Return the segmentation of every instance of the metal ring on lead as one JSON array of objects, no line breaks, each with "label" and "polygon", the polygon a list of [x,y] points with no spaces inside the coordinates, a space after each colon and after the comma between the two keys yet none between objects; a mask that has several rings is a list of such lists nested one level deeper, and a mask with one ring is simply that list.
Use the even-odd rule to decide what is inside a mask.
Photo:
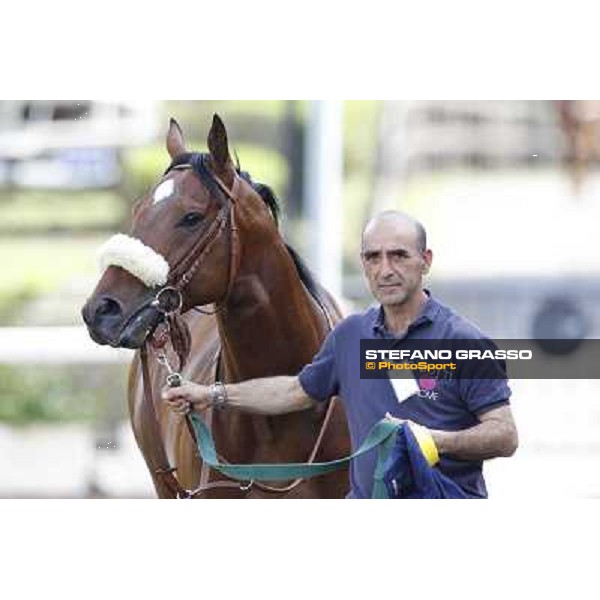
[{"label": "metal ring on lead", "polygon": [[181,387],[182,383],[183,383],[183,379],[180,373],[173,372],[168,375],[167,374],[166,380],[168,387]]}]

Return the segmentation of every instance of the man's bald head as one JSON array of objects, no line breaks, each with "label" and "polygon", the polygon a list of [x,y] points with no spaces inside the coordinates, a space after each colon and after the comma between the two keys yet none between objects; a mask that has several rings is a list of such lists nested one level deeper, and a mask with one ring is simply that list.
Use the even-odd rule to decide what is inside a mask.
[{"label": "man's bald head", "polygon": [[362,237],[362,245],[364,248],[364,240],[365,234],[367,234],[379,224],[384,223],[392,225],[397,225],[402,228],[410,227],[414,230],[416,242],[416,248],[418,252],[424,252],[427,248],[427,238],[425,229],[421,223],[409,215],[403,212],[395,210],[388,210],[377,214],[367,223],[363,230]]},{"label": "man's bald head", "polygon": [[427,249],[427,242],[424,227],[416,219],[400,211],[386,211],[377,215],[369,221],[363,231],[361,252],[362,266],[371,290],[374,296],[386,310],[404,310],[407,306],[414,308],[421,305],[423,298],[423,277],[429,272],[433,256],[431,250]]}]

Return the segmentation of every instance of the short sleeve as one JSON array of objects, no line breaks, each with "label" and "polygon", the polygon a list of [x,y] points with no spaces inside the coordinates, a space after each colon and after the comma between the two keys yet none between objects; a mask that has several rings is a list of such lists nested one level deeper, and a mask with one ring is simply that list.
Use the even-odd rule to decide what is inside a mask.
[{"label": "short sleeve", "polygon": [[464,371],[460,380],[460,393],[469,411],[476,415],[480,415],[497,406],[507,404],[512,393],[506,375],[506,366],[504,361],[493,361],[486,371],[487,378],[478,378],[477,370],[473,369],[468,369],[466,373]]},{"label": "short sleeve", "polygon": [[312,362],[303,368],[298,377],[300,383],[306,394],[315,400],[320,401],[324,401],[339,393],[339,381],[336,357],[336,343],[335,341],[336,333],[335,329],[329,333],[321,348],[314,358]]},{"label": "short sleeve", "polygon": [[498,379],[494,380],[486,379],[461,380],[461,387],[462,395],[470,412],[477,415],[482,414],[493,408],[509,403],[509,399],[512,393],[507,379]]}]

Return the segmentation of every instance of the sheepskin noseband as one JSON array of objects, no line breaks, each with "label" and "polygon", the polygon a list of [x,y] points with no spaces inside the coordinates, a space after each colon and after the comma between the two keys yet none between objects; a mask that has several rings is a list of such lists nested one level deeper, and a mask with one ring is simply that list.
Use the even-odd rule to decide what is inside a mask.
[{"label": "sheepskin noseband", "polygon": [[169,265],[164,257],[154,250],[137,239],[124,234],[117,234],[105,242],[98,251],[98,260],[100,268],[103,271],[110,266],[119,266],[136,277],[149,287],[161,286],[167,282],[169,271]]}]

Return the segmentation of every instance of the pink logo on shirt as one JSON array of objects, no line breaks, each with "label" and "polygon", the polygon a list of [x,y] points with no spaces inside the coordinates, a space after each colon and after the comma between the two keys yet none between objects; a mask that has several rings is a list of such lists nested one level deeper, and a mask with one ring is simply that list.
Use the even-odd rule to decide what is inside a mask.
[{"label": "pink logo on shirt", "polygon": [[436,379],[420,379],[419,382],[421,389],[428,391],[435,389],[436,385]]}]

